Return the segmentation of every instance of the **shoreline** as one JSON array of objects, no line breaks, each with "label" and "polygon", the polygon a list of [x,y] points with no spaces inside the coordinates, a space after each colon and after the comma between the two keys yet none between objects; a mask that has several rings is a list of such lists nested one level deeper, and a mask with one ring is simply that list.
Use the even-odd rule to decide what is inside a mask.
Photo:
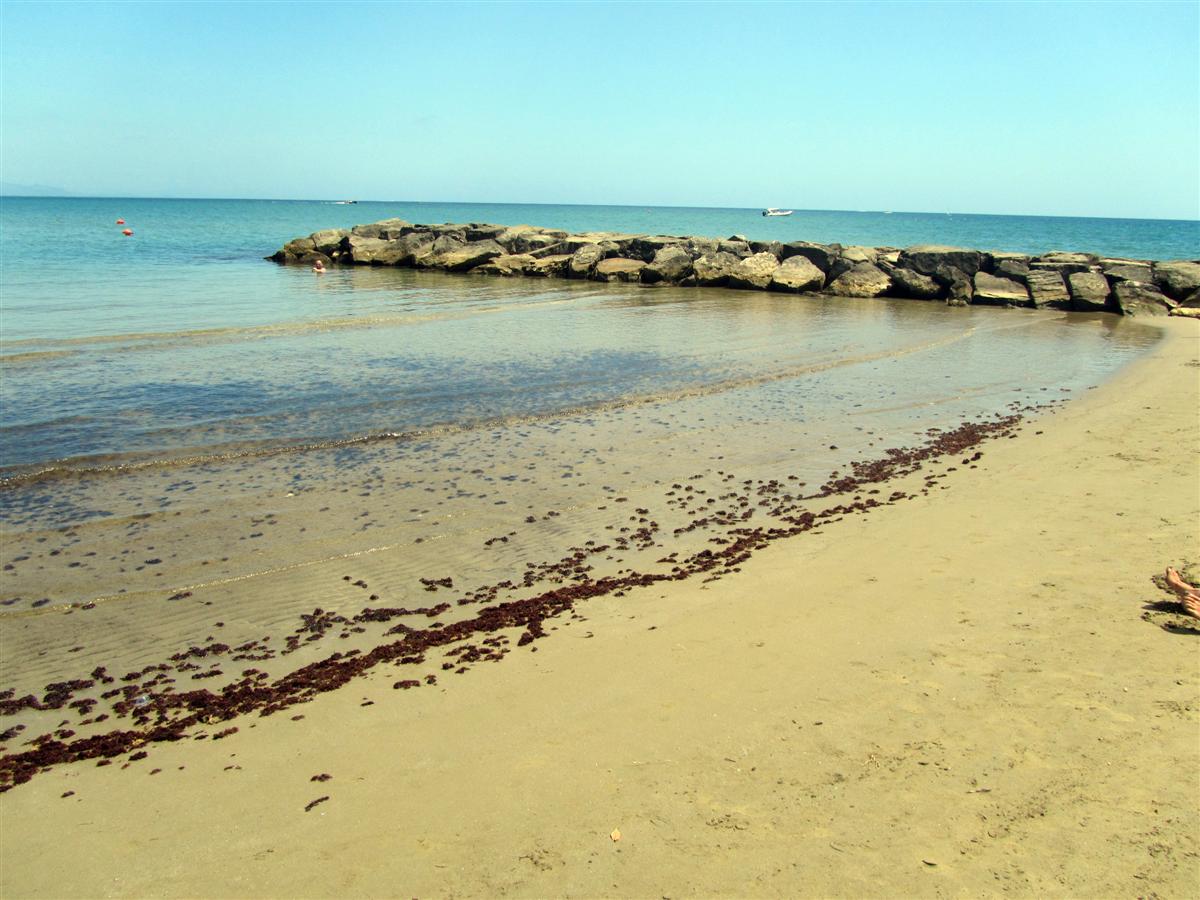
[{"label": "shoreline", "polygon": [[726,238],[605,232],[576,233],[527,225],[502,225],[478,223],[413,224],[399,218],[346,228],[321,230],[292,240],[266,259],[284,265],[310,265],[320,274],[332,265],[389,266],[503,277],[536,277],[688,287],[713,287],[864,298],[893,298],[943,302],[948,306],[984,305],[1062,309],[1146,316],[1172,315],[1200,318],[1200,261],[1114,258],[1093,253],[1052,251],[1036,255],[925,244],[905,248],[752,240],[736,234]]},{"label": "shoreline", "polygon": [[[1,797],[7,824],[0,889],[11,895],[499,894],[793,893],[807,895],[1188,893],[1195,885],[1197,675],[1192,635],[1152,627],[1181,617],[1138,607],[1165,599],[1147,579],[1197,546],[1197,334],[1190,324],[1171,321],[1162,342],[1096,391],[1027,422],[1017,440],[988,442],[977,469],[948,474],[941,490],[765,548],[721,581],[659,584],[587,603],[587,619],[474,678],[397,695],[389,677],[371,677],[303,706],[304,724],[273,716],[219,742],[164,745],[126,774],[79,763],[51,771]],[[139,791],[128,790],[151,763],[162,770]]]}]

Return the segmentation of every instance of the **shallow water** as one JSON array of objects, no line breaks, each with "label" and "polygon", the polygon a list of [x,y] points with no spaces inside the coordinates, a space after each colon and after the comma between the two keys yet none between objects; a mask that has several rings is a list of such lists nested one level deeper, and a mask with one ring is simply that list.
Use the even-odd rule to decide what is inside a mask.
[{"label": "shallow water", "polygon": [[[239,677],[210,663],[170,661],[185,647],[242,644],[272,679],[327,658],[330,650],[368,652],[393,638],[366,611],[385,606],[415,611],[395,615],[405,627],[456,628],[491,603],[518,602],[561,585],[619,584],[634,572],[667,579],[680,564],[695,578],[736,572],[736,561],[710,569],[703,554],[788,525],[800,509],[837,518],[845,505],[890,500],[883,484],[824,494],[821,489],[861,464],[968,423],[1060,402],[1101,382],[1156,340],[1153,329],[1118,317],[888,301],[463,276],[374,269],[337,270],[325,276],[245,259],[189,260],[186,251],[118,243],[96,252],[95,278],[62,260],[5,271],[0,507],[0,643],[0,686],[31,692],[107,665],[169,667],[218,692]],[[975,464],[966,456],[927,464],[923,490],[933,490],[946,470]],[[331,631],[296,624],[317,608],[345,619]],[[16,717],[36,729],[58,721],[58,707]],[[142,674],[121,697],[159,697]],[[308,229],[293,221],[274,242]]]}]

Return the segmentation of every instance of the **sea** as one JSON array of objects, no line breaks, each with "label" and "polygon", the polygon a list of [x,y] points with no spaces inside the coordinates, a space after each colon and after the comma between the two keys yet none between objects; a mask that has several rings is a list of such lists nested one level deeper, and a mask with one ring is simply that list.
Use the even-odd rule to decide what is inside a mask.
[{"label": "sea", "polygon": [[[636,585],[737,576],[748,547],[950,487],[946,477],[978,477],[979,447],[951,454],[963,429],[1014,428],[1012,416],[1037,419],[1106,381],[1158,340],[1154,327],[1112,315],[557,280],[513,279],[380,268],[336,268],[324,275],[263,260],[286,241],[313,231],[396,217],[419,223],[474,221],[547,227],[901,246],[934,243],[1020,251],[1081,250],[1140,259],[1200,256],[1197,223],[818,211],[765,219],[759,210],[304,201],[5,198],[0,205],[0,622],[0,696],[56,695],[54,685],[84,684],[109,713],[71,725],[80,734],[100,735],[149,703],[165,721],[184,722],[167,670],[230,698],[260,677],[281,685],[341,684],[348,658],[410,666],[427,686],[585,617],[564,598],[604,596],[637,615]],[[856,477],[899,467],[919,481],[901,491]],[[53,729],[61,713],[23,705],[17,724]],[[395,644],[399,632],[417,648],[458,644],[445,661]],[[118,667],[131,673],[121,693],[91,685]]]},{"label": "sea", "polygon": [[[748,479],[821,480],[890,446],[913,445],[929,433],[1024,406],[1055,403],[1103,382],[1155,341],[1153,329],[1104,314],[945,307],[935,302],[843,299],[368,268],[335,269],[324,275],[263,260],[286,241],[318,230],[400,217],[413,222],[529,223],[553,228],[841,242],[846,245],[946,244],[1015,251],[1084,250],[1113,256],[1162,259],[1200,257],[1200,226],[1195,222],[799,210],[791,217],[765,218],[759,210],[550,205],[106,198],[5,198],[0,201],[0,523],[6,532],[0,602],[13,610],[241,578],[363,550],[437,540],[439,558],[498,575],[598,527],[605,496],[641,497],[647,507],[663,485],[737,469]],[[507,536],[553,509],[553,526],[522,548],[482,548],[475,536]],[[266,511],[278,522],[325,523],[319,534],[243,526]],[[173,560],[166,571],[127,566],[121,553]],[[145,553],[126,544],[131,529],[151,534]]]}]

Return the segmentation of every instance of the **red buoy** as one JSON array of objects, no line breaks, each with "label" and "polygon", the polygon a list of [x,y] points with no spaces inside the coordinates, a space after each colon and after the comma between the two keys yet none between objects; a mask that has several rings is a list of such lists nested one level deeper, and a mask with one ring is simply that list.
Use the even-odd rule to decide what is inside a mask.
[{"label": "red buoy", "polygon": [[124,225],[125,224],[125,220],[121,218],[116,219],[116,224],[120,225]]},{"label": "red buoy", "polygon": [[131,236],[133,235],[133,231],[127,228],[122,231],[123,235],[127,236]]}]

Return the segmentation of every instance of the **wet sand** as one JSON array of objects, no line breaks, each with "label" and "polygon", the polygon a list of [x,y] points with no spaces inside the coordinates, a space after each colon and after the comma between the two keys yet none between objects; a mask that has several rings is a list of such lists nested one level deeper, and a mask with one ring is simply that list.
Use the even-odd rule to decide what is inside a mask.
[{"label": "wet sand", "polygon": [[[543,621],[549,636],[518,646],[521,630],[500,631],[461,677],[397,692],[407,673],[382,664],[338,689],[266,718],[251,714],[209,725],[204,740],[153,743],[146,758],[60,764],[3,794],[1,891],[5,896],[652,895],[1184,895],[1200,887],[1195,796],[1200,786],[1198,635],[1149,580],[1169,562],[1200,571],[1200,368],[1196,323],[1169,321],[1163,342],[1105,386],[984,445],[974,467],[944,464],[931,484],[927,469],[885,486],[912,496],[768,545],[715,580],[662,581],[593,598],[571,615]],[[153,625],[133,652],[114,603],[73,612],[62,639],[105,645],[113,675],[155,661]],[[291,570],[255,582],[262,607],[283,609],[312,579],[312,570]],[[369,559],[324,564],[353,593],[378,582]],[[213,611],[197,609],[194,628],[212,628]]]}]

